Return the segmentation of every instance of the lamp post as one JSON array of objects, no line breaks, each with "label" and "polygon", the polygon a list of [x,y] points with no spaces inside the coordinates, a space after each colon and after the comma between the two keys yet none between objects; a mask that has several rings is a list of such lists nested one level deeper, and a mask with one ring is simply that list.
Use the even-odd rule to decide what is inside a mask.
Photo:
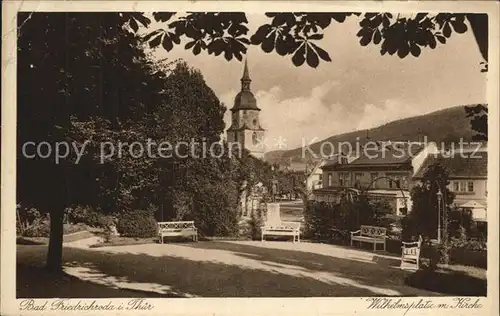
[{"label": "lamp post", "polygon": [[438,225],[437,236],[437,240],[440,245],[441,242],[441,204],[443,193],[442,193],[440,188],[438,187],[437,197],[438,203]]}]

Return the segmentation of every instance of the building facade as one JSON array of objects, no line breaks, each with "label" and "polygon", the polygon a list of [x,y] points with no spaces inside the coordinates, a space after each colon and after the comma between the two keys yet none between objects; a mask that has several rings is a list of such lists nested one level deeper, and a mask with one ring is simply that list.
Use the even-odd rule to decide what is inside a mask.
[{"label": "building facade", "polygon": [[265,132],[261,125],[259,115],[261,110],[257,105],[257,101],[250,88],[251,79],[249,73],[247,61],[245,61],[244,71],[241,80],[241,91],[235,96],[234,105],[231,109],[231,125],[227,130],[227,140],[229,144],[238,144],[240,148],[246,149],[255,157],[260,158],[264,158],[265,148],[264,142]]},{"label": "building facade", "polygon": [[470,210],[472,214],[473,219],[478,222],[487,222],[487,166],[488,154],[485,146],[481,151],[476,152],[468,151],[457,151],[436,156],[431,156],[427,157],[419,170],[414,177],[415,181],[421,181],[428,167],[437,163],[444,167],[448,174],[449,183],[447,188],[455,194],[455,198],[453,202],[453,206],[458,208]]},{"label": "building facade", "polygon": [[387,199],[394,215],[404,215],[411,210],[411,204],[410,191],[412,187],[412,178],[430,153],[437,153],[437,146],[432,143],[426,145],[403,142],[397,144],[380,144],[370,152],[364,150],[358,158],[348,163],[339,163],[327,164],[322,167],[322,188],[314,191],[315,201],[338,202],[342,193],[349,189],[358,193],[362,191],[370,197]]}]

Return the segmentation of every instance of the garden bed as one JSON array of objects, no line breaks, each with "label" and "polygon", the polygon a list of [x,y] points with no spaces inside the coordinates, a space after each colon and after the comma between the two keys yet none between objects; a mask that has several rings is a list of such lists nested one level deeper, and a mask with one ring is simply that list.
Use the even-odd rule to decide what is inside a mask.
[{"label": "garden bed", "polygon": [[148,244],[157,243],[157,240],[154,238],[134,238],[128,237],[112,236],[110,240],[107,242],[101,242],[88,246],[91,248],[98,248],[102,247],[119,246],[133,245],[144,244]]},{"label": "garden bed", "polygon": [[[16,240],[16,244],[21,245],[48,245],[49,241],[49,237],[32,237],[18,236]],[[63,243],[66,243],[75,241],[92,237],[95,235],[91,232],[84,230],[86,231],[80,231],[73,233],[63,235]]]}]

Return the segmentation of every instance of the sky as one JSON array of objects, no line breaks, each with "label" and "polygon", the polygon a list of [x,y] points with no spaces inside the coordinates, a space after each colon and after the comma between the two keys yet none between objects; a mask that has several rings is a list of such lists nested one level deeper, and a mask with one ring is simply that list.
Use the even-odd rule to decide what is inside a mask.
[{"label": "sky", "polygon": [[[251,46],[247,54],[252,90],[257,98],[262,126],[266,129],[266,138],[282,138],[287,149],[296,148],[315,139],[319,141],[336,134],[374,127],[399,119],[424,114],[459,105],[478,103],[486,103],[486,74],[480,72],[482,59],[472,33],[458,34],[454,33],[445,45],[439,46],[434,50],[424,48],[418,59],[410,55],[404,59],[395,56],[380,56],[380,47],[375,45],[361,46],[356,35],[359,29],[359,17],[350,17],[343,23],[333,23],[324,33],[324,39],[319,42],[320,46],[329,52],[332,62],[323,62],[315,69],[305,65],[296,68],[291,61],[291,56],[283,57],[273,53],[266,54],[257,46]],[[228,109],[225,117],[226,129],[230,124],[230,109],[239,90],[244,63],[237,60],[228,62],[221,56],[211,56],[204,52],[196,57],[181,44],[168,53],[161,48],[152,52],[156,58],[183,59],[191,66],[200,70],[206,82]],[[249,34],[253,34],[259,25],[269,21],[264,15],[247,14]],[[149,28],[153,29],[159,25],[154,24]]]}]

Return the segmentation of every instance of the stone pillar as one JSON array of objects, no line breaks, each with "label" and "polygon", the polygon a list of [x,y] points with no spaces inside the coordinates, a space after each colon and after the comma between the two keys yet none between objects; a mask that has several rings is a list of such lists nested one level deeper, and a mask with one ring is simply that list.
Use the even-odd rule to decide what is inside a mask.
[{"label": "stone pillar", "polygon": [[280,204],[278,203],[267,203],[266,222],[272,224],[281,222],[280,213]]}]

